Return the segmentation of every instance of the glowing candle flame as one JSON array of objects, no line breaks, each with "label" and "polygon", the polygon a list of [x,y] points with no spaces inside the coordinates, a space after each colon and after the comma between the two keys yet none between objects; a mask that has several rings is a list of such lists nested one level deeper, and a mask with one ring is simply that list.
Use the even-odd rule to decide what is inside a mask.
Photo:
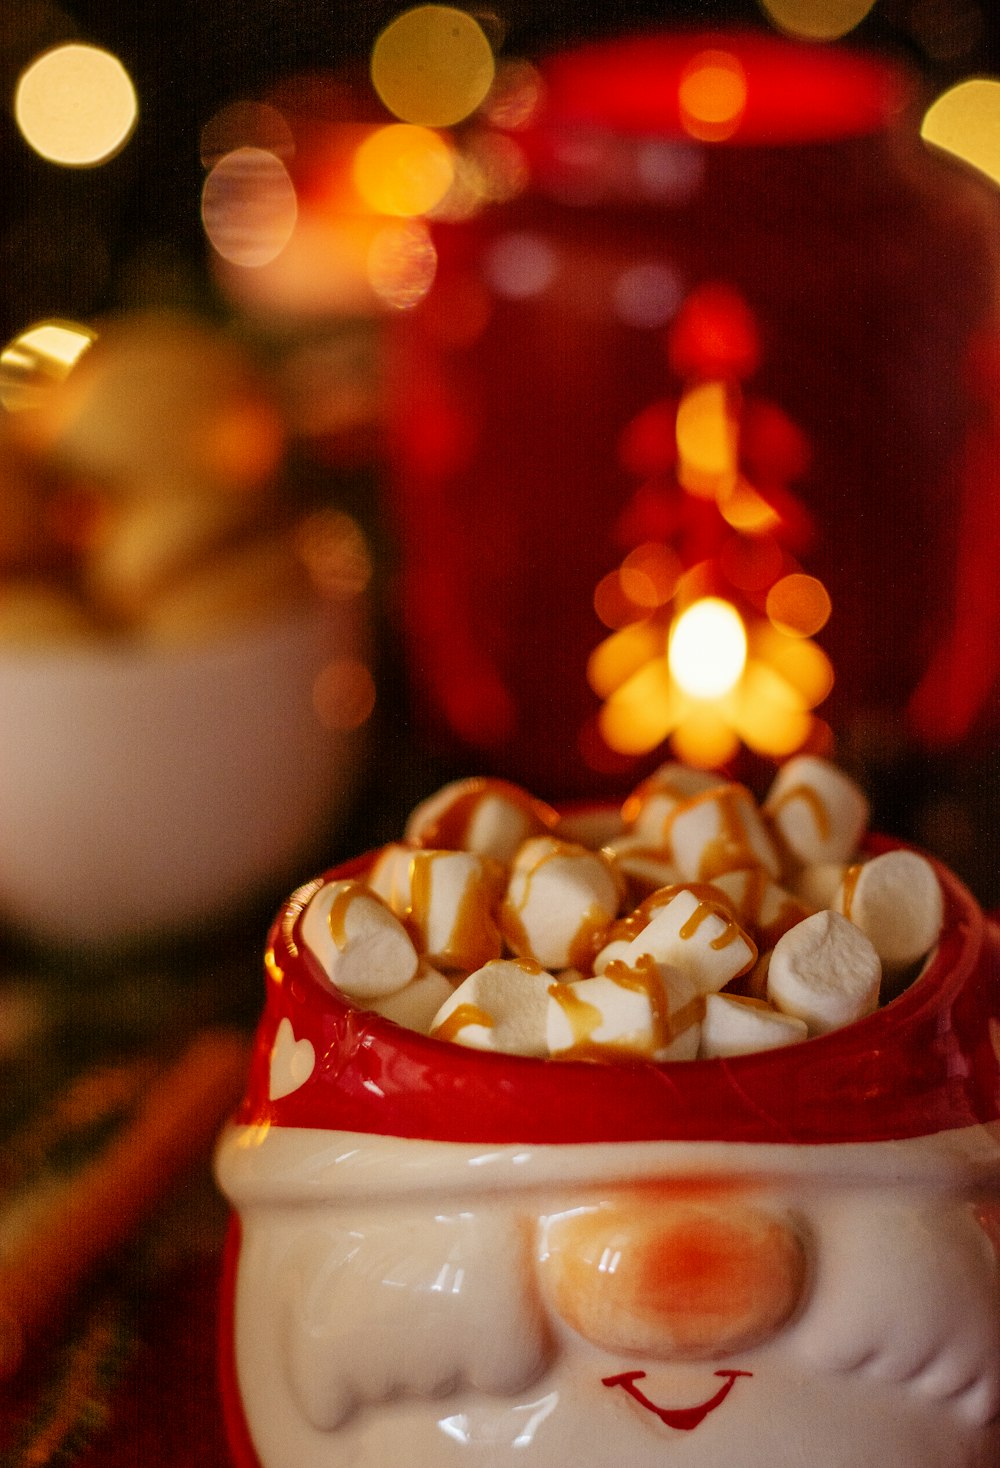
[{"label": "glowing candle flame", "polygon": [[682,690],[692,697],[708,699],[721,697],[733,689],[743,673],[747,656],[747,639],[743,621],[734,606],[720,598],[706,597],[695,602],[682,613],[675,624],[669,639],[668,660],[673,678]]}]

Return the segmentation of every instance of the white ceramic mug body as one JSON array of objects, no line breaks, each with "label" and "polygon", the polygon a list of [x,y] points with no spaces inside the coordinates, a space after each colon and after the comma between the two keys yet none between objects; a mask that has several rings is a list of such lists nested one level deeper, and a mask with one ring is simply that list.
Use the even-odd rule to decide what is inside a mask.
[{"label": "white ceramic mug body", "polygon": [[371,862],[362,858],[297,890],[273,922],[265,955],[266,999],[243,1103],[220,1143],[216,1175],[235,1212],[222,1314],[224,1399],[238,1468],[581,1468],[722,1468],[996,1468],[1000,1450],[1000,932],[951,873],[939,867],[947,918],[933,958],[905,992],[855,1023],[796,1045],[722,1059],[606,1063],[485,1053],[405,1029],[339,995],[308,945],[304,913],[325,879],[361,876]]},{"label": "white ceramic mug body", "polygon": [[[673,1462],[693,1468],[988,1468],[1000,1455],[1000,1310],[995,1252],[983,1227],[982,1179],[997,1166],[997,1142],[979,1127],[935,1138],[826,1148],[659,1142],[494,1148],[300,1129],[233,1128],[219,1152],[220,1181],[240,1213],[242,1234],[233,1315],[236,1376],[252,1442],[263,1468],[456,1468],[476,1464],[538,1468],[658,1468]],[[746,1255],[710,1306],[719,1318],[685,1336],[683,1295],[702,1266],[677,1252],[677,1218],[723,1230]],[[774,1285],[775,1258],[760,1259],[760,1221],[793,1239],[803,1268],[780,1276],[780,1308],[731,1327],[741,1291]],[[679,1271],[680,1297],[655,1285],[645,1299],[615,1285],[632,1249],[656,1249],[662,1235],[661,1269]]]}]

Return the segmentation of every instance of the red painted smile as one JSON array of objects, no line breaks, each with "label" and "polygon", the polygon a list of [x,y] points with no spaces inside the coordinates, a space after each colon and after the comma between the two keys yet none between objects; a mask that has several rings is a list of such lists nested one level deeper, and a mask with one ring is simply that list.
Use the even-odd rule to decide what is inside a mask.
[{"label": "red painted smile", "polygon": [[717,1377],[725,1378],[724,1383],[710,1399],[696,1406],[683,1408],[660,1408],[648,1399],[635,1383],[647,1375],[643,1370],[625,1372],[602,1379],[602,1384],[609,1387],[621,1386],[640,1405],[653,1413],[668,1426],[682,1430],[693,1430],[728,1397],[736,1377],[751,1377],[752,1372],[740,1370],[719,1370],[714,1373]]}]

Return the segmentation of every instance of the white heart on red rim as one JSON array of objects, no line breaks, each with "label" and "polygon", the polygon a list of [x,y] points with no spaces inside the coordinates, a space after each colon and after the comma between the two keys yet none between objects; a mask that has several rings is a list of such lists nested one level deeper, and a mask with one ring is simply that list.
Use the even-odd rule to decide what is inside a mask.
[{"label": "white heart on red rim", "polygon": [[315,1049],[308,1039],[296,1040],[290,1019],[283,1018],[278,1027],[270,1056],[269,1097],[273,1102],[297,1090],[309,1080],[315,1067]]}]

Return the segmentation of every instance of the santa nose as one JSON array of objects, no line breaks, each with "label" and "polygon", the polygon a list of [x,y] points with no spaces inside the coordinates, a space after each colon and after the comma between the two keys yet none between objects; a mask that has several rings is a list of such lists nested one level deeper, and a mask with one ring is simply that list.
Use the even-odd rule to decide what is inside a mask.
[{"label": "santa nose", "polygon": [[806,1273],[804,1245],[790,1218],[725,1195],[689,1196],[652,1189],[546,1219],[539,1268],[551,1305],[574,1330],[607,1351],[669,1360],[714,1358],[765,1340],[791,1316],[802,1294]]}]

